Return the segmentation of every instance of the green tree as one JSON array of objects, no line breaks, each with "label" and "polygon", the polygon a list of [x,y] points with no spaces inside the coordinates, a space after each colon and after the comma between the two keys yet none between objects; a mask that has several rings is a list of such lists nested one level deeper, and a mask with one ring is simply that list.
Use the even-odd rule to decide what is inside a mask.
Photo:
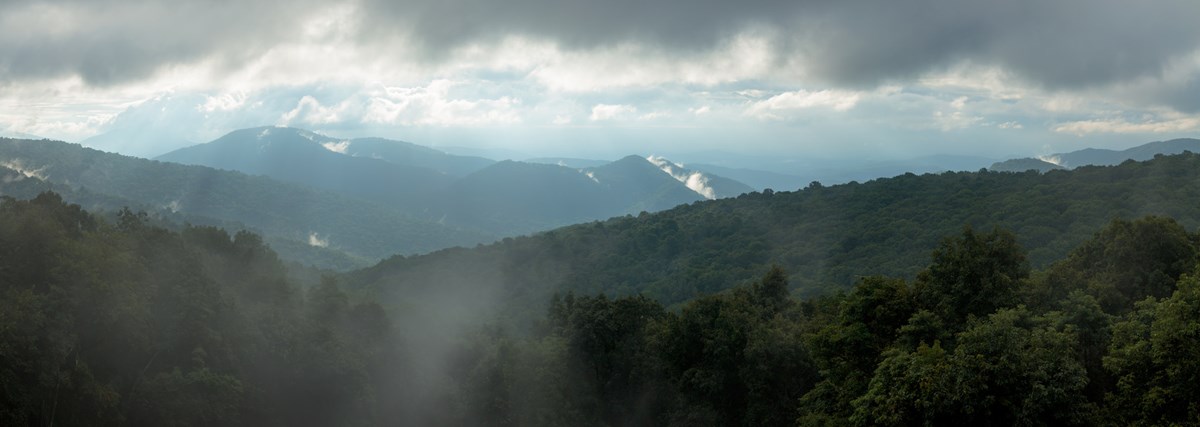
[{"label": "green tree", "polygon": [[674,391],[674,397],[666,422],[675,425],[791,425],[797,417],[796,400],[812,387],[816,373],[800,330],[790,316],[792,311],[776,312],[780,307],[794,307],[781,291],[787,287],[782,270],[773,269],[758,283],[735,289],[729,293],[701,298],[687,303],[678,315],[671,314],[657,324],[650,351],[657,354]]},{"label": "green tree", "polygon": [[811,421],[828,416],[840,420],[850,414],[849,402],[865,392],[872,373],[881,359],[881,355],[896,339],[901,328],[916,310],[916,295],[904,280],[875,277],[868,277],[862,279],[842,301],[836,323],[825,326],[811,337],[810,344],[824,379],[801,401],[802,411]]},{"label": "green tree", "polygon": [[1178,282],[1178,287],[1169,298],[1158,300],[1151,297],[1137,304],[1137,308],[1113,326],[1113,338],[1109,353],[1104,359],[1104,365],[1116,379],[1116,388],[1110,396],[1110,404],[1116,418],[1126,425],[1194,425],[1200,423],[1200,371],[1200,280],[1195,276],[1187,276]]},{"label": "green tree", "polygon": [[763,315],[768,318],[788,307],[792,302],[789,296],[787,274],[779,265],[773,265],[767,273],[758,281],[751,285],[750,293],[754,304],[763,308]]},{"label": "green tree", "polygon": [[1094,410],[1081,393],[1088,380],[1085,370],[1074,357],[1075,340],[1072,334],[1055,328],[1045,319],[1033,316],[1024,308],[1000,310],[959,334],[954,352],[944,351],[937,342],[933,346],[919,345],[915,351],[891,350],[876,371],[865,394],[854,401],[855,411],[850,421],[858,425],[973,425],[992,426],[1027,425],[1085,425],[1095,421],[1088,417]]},{"label": "green tree", "polygon": [[1121,314],[1133,309],[1133,303],[1147,297],[1164,298],[1170,295],[1181,276],[1194,270],[1200,258],[1200,253],[1195,244],[1195,238],[1173,219],[1150,216],[1135,221],[1115,220],[1069,254],[1067,259],[1052,265],[1044,278],[1043,290],[1035,297],[1047,301],[1059,301],[1074,289],[1084,289],[1098,299],[1106,313]]},{"label": "green tree", "polygon": [[950,324],[962,322],[971,316],[983,317],[999,308],[1011,306],[1016,303],[1016,292],[1019,282],[1030,274],[1024,251],[1017,243],[1013,233],[996,228],[987,233],[979,234],[967,225],[959,238],[946,239],[934,250],[930,266],[919,274],[917,286],[919,294],[924,304],[937,312]]},{"label": "green tree", "polygon": [[580,409],[593,418],[604,420],[606,424],[651,423],[655,395],[659,393],[652,363],[654,356],[646,351],[647,329],[649,324],[665,317],[665,311],[658,303],[641,296],[611,299],[603,295],[592,297],[576,297],[571,293],[564,298],[553,300],[550,309],[552,324],[556,334],[566,341],[569,366],[581,374],[583,382],[591,391],[586,398],[577,399],[581,402],[595,402]]}]

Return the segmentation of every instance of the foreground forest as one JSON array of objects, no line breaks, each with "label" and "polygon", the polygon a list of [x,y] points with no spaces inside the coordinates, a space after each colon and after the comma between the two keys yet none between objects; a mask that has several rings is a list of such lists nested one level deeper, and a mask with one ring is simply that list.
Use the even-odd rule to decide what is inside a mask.
[{"label": "foreground forest", "polygon": [[304,285],[255,234],[189,226],[174,231],[150,225],[144,216],[124,209],[107,221],[48,192],[27,201],[5,199],[0,204],[0,420],[3,425],[1149,425],[1200,424],[1200,278],[1195,276],[1200,238],[1169,217],[1111,221],[1064,257],[1034,272],[1017,236],[1002,229],[961,228],[928,249],[925,267],[912,279],[871,276],[859,279],[850,291],[798,300],[790,292],[786,271],[765,267],[756,281],[686,301],[669,310],[650,297],[563,293],[550,298],[534,327],[518,331],[505,322],[486,321],[457,330],[434,373],[419,355],[430,350],[408,332],[422,328],[420,314],[371,300],[370,293],[344,292],[335,276]]}]

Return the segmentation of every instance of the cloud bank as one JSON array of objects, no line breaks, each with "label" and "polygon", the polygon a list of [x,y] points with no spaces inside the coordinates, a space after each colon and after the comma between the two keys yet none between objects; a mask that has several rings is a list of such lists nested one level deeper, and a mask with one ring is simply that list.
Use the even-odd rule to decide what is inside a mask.
[{"label": "cloud bank", "polygon": [[568,52],[605,49],[624,44],[643,46],[660,54],[683,57],[707,52],[746,32],[767,36],[777,67],[841,85],[872,85],[885,80],[908,78],[962,61],[998,66],[1044,86],[1072,88],[1161,75],[1170,62],[1197,51],[1200,32],[1194,18],[1200,15],[1200,3],[1190,0],[1151,0],[1132,5],[1122,0],[994,1],[972,0],[729,1],[719,0],[517,0],[501,2],[486,0],[368,0],[341,2],[259,0],[216,2],[197,0],[96,0],[6,1],[0,10],[0,79],[8,81],[72,75],[98,86],[144,78],[162,68],[208,60],[218,68],[234,69],[273,50],[298,41],[340,42],[383,54],[402,45],[425,61],[450,60],[450,51],[516,36],[548,41]]},{"label": "cloud bank", "polygon": [[445,138],[449,128],[491,137],[516,139],[549,129],[584,129],[554,138],[584,140],[662,138],[665,128],[688,129],[720,141],[719,129],[742,135],[753,129],[766,145],[807,145],[824,138],[878,145],[883,138],[900,138],[914,148],[922,140],[946,138],[997,142],[1015,133],[1023,135],[1017,150],[1093,135],[1153,135],[1197,132],[1200,100],[1200,3],[1193,0],[1148,0],[1133,4],[1120,0],[798,0],[612,0],[448,0],[244,1],[170,0],[13,0],[0,3],[0,131],[81,140],[93,134],[144,126],[168,127],[175,140],[197,141],[238,127],[281,124],[352,133],[379,130]]}]

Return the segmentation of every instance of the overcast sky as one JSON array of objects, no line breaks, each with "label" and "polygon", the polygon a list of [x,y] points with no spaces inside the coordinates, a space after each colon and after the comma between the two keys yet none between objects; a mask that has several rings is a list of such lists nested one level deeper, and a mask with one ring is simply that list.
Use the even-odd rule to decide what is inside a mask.
[{"label": "overcast sky", "polygon": [[899,158],[941,153],[990,156],[1035,155],[1093,147],[1122,148],[1146,142],[1200,134],[1200,0],[748,0],[354,0],[337,2],[302,0],[8,0],[0,3],[0,133],[23,133],[77,142],[108,131],[171,135],[156,145],[124,147],[135,155],[160,154],[186,141],[204,142],[236,128],[283,124],[341,136],[386,136],[434,146],[499,147],[522,154],[615,158],[623,153],[723,152],[799,156]]}]

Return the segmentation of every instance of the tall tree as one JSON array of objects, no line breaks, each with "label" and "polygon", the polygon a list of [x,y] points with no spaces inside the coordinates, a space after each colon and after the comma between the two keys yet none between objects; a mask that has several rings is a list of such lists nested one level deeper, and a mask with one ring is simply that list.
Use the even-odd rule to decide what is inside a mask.
[{"label": "tall tree", "polygon": [[999,308],[1013,305],[1016,301],[1016,292],[1019,282],[1030,275],[1025,253],[1012,233],[998,228],[982,234],[976,232],[969,226],[965,226],[959,238],[947,238],[934,250],[930,266],[918,275],[918,289],[923,302],[940,314],[951,324],[957,324],[972,316],[980,317],[988,315]]}]

